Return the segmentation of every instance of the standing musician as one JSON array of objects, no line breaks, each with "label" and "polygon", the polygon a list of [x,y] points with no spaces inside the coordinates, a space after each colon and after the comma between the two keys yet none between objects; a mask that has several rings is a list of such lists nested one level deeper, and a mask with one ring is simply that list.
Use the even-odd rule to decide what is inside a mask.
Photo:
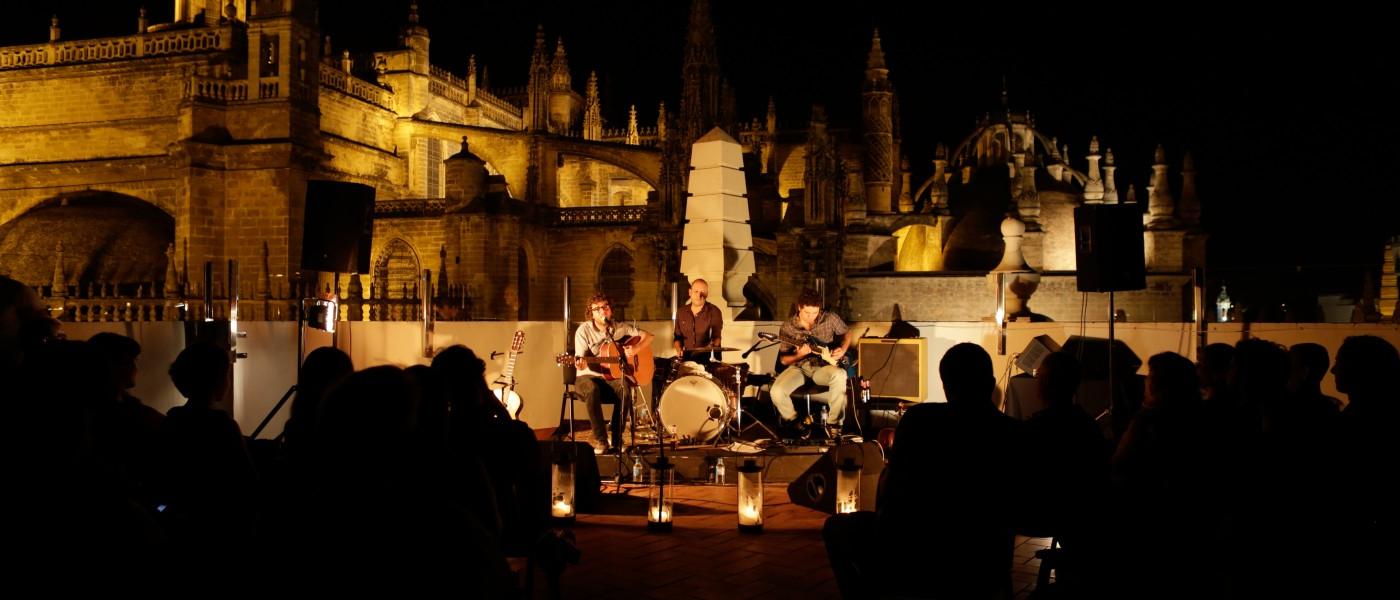
[{"label": "standing musician", "polygon": [[791,428],[797,416],[791,396],[792,392],[808,381],[829,388],[826,392],[811,395],[813,399],[826,403],[829,408],[828,425],[839,428],[842,423],[847,396],[847,374],[844,368],[826,363],[808,340],[813,339],[829,350],[833,361],[845,356],[853,335],[840,316],[822,310],[823,298],[814,290],[804,289],[798,297],[796,314],[781,327],[779,361],[789,367],[776,378],[771,387],[771,398],[785,426]]},{"label": "standing musician", "polygon": [[[648,347],[654,336],[630,323],[613,321],[610,300],[605,294],[597,293],[588,302],[589,321],[580,325],[575,334],[575,365],[580,371],[575,385],[577,392],[585,401],[593,436],[592,445],[597,453],[611,452],[622,445],[620,412],[622,399],[626,397],[626,378],[607,380],[596,370],[589,368],[585,357],[601,355],[603,346],[614,344],[616,340],[629,336],[640,337],[639,343],[622,345],[623,354],[629,359],[634,356],[638,347]],[[601,404],[605,402],[615,402],[611,427],[613,437],[611,445],[605,428]],[[647,382],[637,381],[639,386]],[[641,397],[648,397],[644,392]]]},{"label": "standing musician", "polygon": [[685,352],[694,348],[717,347],[721,345],[721,333],[723,325],[723,315],[718,307],[707,301],[709,286],[705,280],[696,278],[689,287],[689,299],[687,305],[678,312],[674,328],[673,347],[677,356],[683,360],[698,361],[709,361],[711,353]]}]

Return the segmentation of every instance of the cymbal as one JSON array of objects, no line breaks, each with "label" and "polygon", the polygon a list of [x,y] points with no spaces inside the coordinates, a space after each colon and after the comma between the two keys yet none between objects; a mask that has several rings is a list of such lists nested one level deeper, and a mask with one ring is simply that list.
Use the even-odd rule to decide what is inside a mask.
[{"label": "cymbal", "polygon": [[717,352],[722,352],[737,351],[741,350],[737,348],[709,346],[710,347],[705,347],[691,348],[683,350],[684,353]]}]

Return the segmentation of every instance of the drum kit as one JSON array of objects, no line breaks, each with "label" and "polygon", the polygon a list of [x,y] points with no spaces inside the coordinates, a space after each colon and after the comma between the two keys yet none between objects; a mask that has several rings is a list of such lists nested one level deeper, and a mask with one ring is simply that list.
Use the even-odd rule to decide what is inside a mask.
[{"label": "drum kit", "polygon": [[[702,443],[717,442],[726,431],[737,431],[742,427],[741,402],[745,388],[750,382],[749,365],[745,363],[705,362],[688,361],[679,356],[672,360],[671,371],[658,405],[659,418],[672,434],[682,439]],[[686,354],[692,356],[701,353],[739,351],[739,349],[722,347],[686,349]]]}]

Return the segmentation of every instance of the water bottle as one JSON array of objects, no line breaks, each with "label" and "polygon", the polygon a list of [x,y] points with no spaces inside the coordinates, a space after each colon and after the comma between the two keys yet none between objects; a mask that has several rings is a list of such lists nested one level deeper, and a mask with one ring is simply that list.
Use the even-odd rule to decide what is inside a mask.
[{"label": "water bottle", "polygon": [[641,459],[634,460],[632,467],[632,479],[633,483],[640,483],[642,476],[642,470]]},{"label": "water bottle", "polygon": [[715,469],[716,483],[721,484],[725,484],[725,466],[722,458],[718,458]]},{"label": "water bottle", "polygon": [[821,408],[821,421],[824,426],[829,424],[828,417],[828,408],[825,404]]}]

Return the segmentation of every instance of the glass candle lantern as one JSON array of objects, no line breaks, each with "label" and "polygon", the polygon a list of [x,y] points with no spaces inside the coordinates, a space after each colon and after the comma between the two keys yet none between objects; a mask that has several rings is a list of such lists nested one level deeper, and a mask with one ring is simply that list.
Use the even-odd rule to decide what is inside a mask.
[{"label": "glass candle lantern", "polygon": [[860,490],[861,466],[851,457],[846,457],[839,466],[836,479],[836,514],[854,513],[858,511],[860,506]]},{"label": "glass candle lantern", "polygon": [[737,501],[738,507],[738,527],[740,532],[747,533],[762,533],[763,521],[763,502],[762,469],[754,459],[746,459],[738,469]]},{"label": "glass candle lantern", "polygon": [[551,466],[552,481],[551,492],[551,517],[557,521],[572,522],[575,517],[575,462],[565,453],[560,453]]},{"label": "glass candle lantern", "polygon": [[674,465],[663,455],[656,462],[651,464],[651,481],[648,487],[649,495],[648,500],[647,527],[649,531],[664,532],[671,532],[674,506]]}]

